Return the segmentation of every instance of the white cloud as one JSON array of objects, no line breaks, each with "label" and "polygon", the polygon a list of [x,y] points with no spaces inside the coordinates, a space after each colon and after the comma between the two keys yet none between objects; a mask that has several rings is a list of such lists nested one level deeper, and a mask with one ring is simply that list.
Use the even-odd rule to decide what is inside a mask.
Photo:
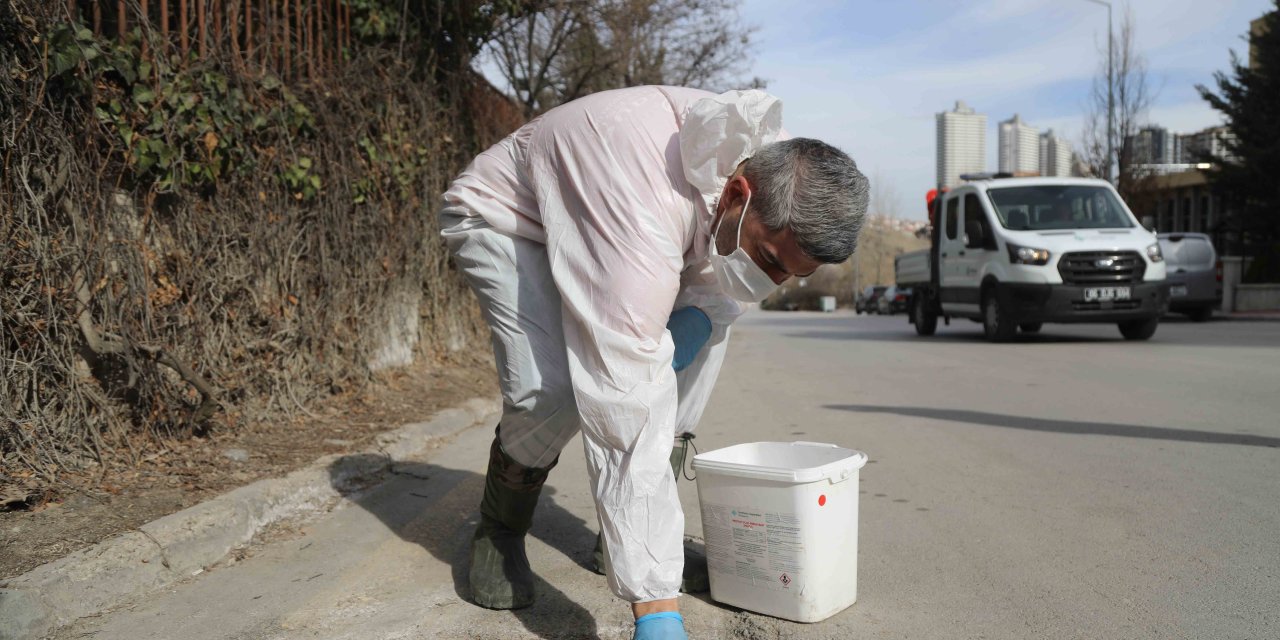
[{"label": "white cloud", "polygon": [[[821,138],[850,152],[866,172],[885,182],[905,204],[906,217],[924,218],[923,208],[914,205],[935,182],[934,114],[948,109],[960,98],[988,116],[988,152],[990,168],[994,169],[997,123],[1015,113],[1042,130],[1051,128],[1078,146],[1089,82],[1099,65],[1099,45],[1105,43],[1106,10],[1085,0],[947,0],[871,1],[807,0],[803,2],[745,1],[744,19],[761,27],[755,39],[755,65],[742,73],[769,78],[771,91],[783,99],[787,127],[795,134]],[[1213,71],[1226,68],[1229,48],[1244,53],[1248,22],[1273,6],[1272,0],[1132,0],[1139,49],[1149,62],[1149,83],[1158,90],[1149,120],[1181,133],[1219,124],[1220,118],[1191,89],[1192,83],[1210,83]],[[1117,27],[1125,0],[1114,0]],[[484,71],[503,85],[492,67]]]},{"label": "white cloud", "polygon": [[1173,132],[1182,133],[1191,133],[1205,128],[1222,124],[1222,118],[1220,113],[1213,110],[1203,99],[1179,104],[1157,106],[1151,110],[1149,120],[1162,126]]},{"label": "white cloud", "polygon": [[[857,18],[843,17],[850,27],[844,39],[827,37],[788,39],[787,33],[813,30],[812,23],[795,26],[794,21],[814,21],[840,5],[827,2],[818,11],[766,0],[747,2],[748,18],[767,5],[761,45],[753,72],[770,79],[770,90],[783,99],[787,126],[796,134],[822,138],[850,152],[865,170],[893,183],[892,188],[909,204],[935,184],[934,114],[963,99],[988,117],[988,154],[994,170],[996,123],[1017,112],[1040,129],[1052,128],[1075,144],[1079,144],[1088,84],[1099,65],[1098,45],[1105,42],[1105,10],[1082,0],[993,0],[960,4],[936,2],[857,3]],[[1268,10],[1270,0],[1136,0],[1133,5],[1140,51],[1148,58],[1150,83],[1159,90],[1149,119],[1177,132],[1193,131],[1219,123],[1219,117],[1185,85],[1210,81],[1213,70],[1225,68],[1228,48],[1244,48],[1238,37],[1248,29],[1248,20]],[[924,22],[923,13],[949,12],[927,28],[904,30],[900,25]],[[906,216],[922,218],[923,208],[907,206]],[[1123,0],[1116,0],[1117,29]],[[891,38],[875,37],[881,32],[900,34]]]}]

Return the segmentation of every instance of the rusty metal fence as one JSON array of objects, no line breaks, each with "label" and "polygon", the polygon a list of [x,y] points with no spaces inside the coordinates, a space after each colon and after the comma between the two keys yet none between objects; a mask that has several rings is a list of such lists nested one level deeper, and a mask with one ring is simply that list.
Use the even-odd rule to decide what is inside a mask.
[{"label": "rusty metal fence", "polygon": [[142,41],[143,56],[153,55],[149,45],[158,43],[182,61],[229,53],[234,64],[273,72],[285,79],[315,78],[343,64],[352,44],[352,8],[346,0],[66,0],[69,19],[84,19],[100,37],[113,35],[124,40],[132,29],[140,27],[145,35]]}]

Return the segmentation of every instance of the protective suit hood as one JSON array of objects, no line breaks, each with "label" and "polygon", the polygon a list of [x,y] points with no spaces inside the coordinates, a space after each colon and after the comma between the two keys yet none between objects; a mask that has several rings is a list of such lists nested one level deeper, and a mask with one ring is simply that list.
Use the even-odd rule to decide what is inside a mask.
[{"label": "protective suit hood", "polygon": [[782,102],[777,98],[761,90],[735,90],[699,100],[689,107],[679,133],[679,143],[685,178],[701,193],[709,213],[714,214],[714,207],[729,177],[743,160],[751,156],[760,148],[783,137],[782,128]]}]

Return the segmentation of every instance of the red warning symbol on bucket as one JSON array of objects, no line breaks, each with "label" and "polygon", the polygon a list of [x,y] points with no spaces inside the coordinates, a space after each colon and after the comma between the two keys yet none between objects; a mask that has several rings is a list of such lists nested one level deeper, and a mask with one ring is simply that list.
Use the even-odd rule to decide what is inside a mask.
[{"label": "red warning symbol on bucket", "polygon": [[784,587],[789,585],[792,581],[792,578],[786,573],[782,573],[779,580],[783,583]]},{"label": "red warning symbol on bucket", "polygon": [[818,501],[819,506],[825,506],[826,501],[826,497],[825,494],[819,496]]}]

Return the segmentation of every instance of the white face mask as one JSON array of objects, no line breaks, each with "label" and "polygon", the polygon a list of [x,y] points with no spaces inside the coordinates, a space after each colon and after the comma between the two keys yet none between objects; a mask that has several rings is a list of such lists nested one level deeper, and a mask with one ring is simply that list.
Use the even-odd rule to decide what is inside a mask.
[{"label": "white face mask", "polygon": [[737,247],[731,254],[724,256],[719,255],[716,244],[718,230],[723,221],[723,213],[711,235],[709,251],[709,259],[718,283],[723,292],[733,298],[742,302],[759,303],[770,295],[778,286],[755,262],[742,247],[740,242],[742,227],[750,200],[749,192],[740,217],[737,233]]}]

